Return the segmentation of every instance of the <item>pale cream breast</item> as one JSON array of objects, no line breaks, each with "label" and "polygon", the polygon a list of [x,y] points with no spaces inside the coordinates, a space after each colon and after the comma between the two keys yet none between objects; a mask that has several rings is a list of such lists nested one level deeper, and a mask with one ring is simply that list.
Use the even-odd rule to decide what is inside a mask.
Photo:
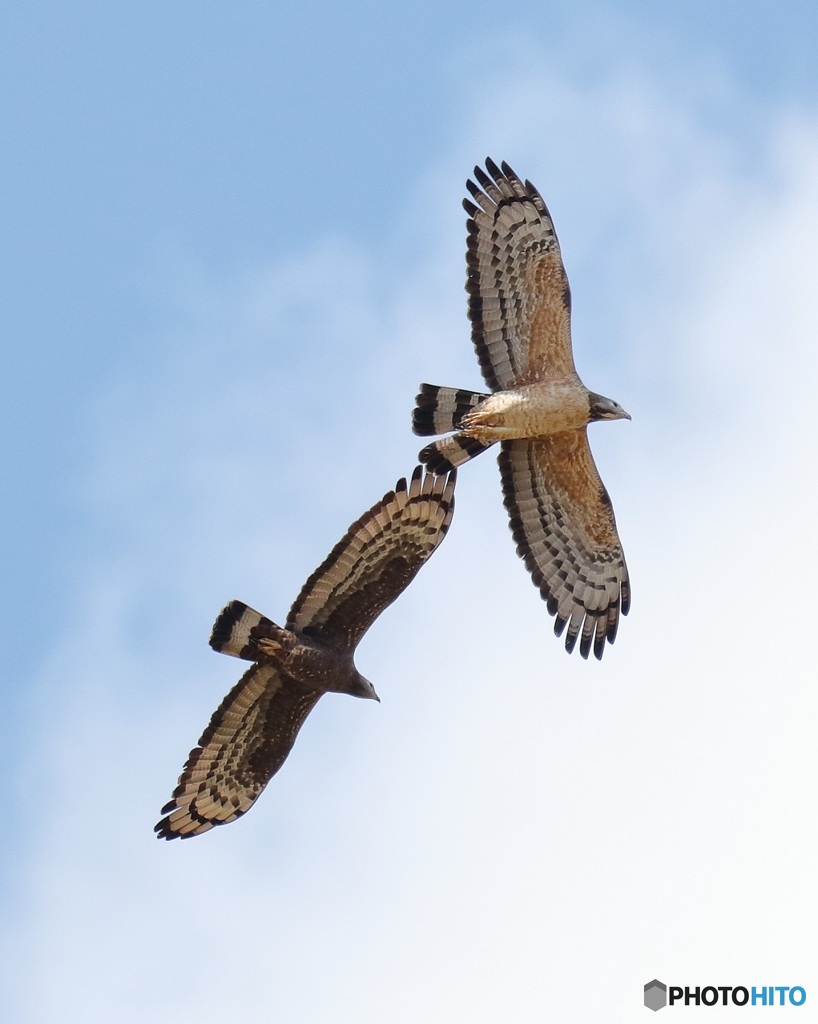
[{"label": "pale cream breast", "polygon": [[505,440],[546,436],[584,427],[590,421],[588,391],[577,381],[564,382],[540,382],[492,394],[464,418],[462,425],[463,432],[485,444]]}]

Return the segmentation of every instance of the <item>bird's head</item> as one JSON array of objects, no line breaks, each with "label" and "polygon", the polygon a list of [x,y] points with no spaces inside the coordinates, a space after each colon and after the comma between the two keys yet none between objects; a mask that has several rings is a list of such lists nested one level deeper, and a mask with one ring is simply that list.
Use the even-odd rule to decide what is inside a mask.
[{"label": "bird's head", "polygon": [[589,407],[590,421],[604,420],[631,419],[631,416],[616,402],[595,393],[589,393]]},{"label": "bird's head", "polygon": [[350,695],[362,698],[371,699],[381,702],[371,682],[363,676],[355,669],[347,691]]}]

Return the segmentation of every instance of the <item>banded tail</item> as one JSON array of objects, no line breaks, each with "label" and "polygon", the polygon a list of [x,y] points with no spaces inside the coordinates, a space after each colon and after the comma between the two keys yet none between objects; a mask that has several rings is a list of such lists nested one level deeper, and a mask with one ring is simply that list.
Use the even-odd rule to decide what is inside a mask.
[{"label": "banded tail", "polygon": [[437,474],[445,473],[468,461],[490,447],[459,431],[463,418],[489,396],[485,393],[423,384],[416,398],[416,405],[413,411],[413,432],[418,435],[426,436],[454,431],[458,432],[427,445],[419,454],[419,460],[426,465],[430,472]]},{"label": "banded tail", "polygon": [[262,654],[273,654],[275,650],[286,647],[288,638],[293,639],[290,633],[244,603],[234,599],[222,611],[214,624],[209,642],[215,651],[253,662],[258,661]]}]

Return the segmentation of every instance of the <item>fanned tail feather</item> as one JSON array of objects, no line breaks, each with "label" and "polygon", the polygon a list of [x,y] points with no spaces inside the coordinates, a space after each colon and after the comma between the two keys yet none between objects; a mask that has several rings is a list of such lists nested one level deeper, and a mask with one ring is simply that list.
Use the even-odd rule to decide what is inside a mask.
[{"label": "fanned tail feather", "polygon": [[[211,647],[217,652],[241,658],[248,661],[258,661],[261,655],[271,653],[271,646],[285,646],[287,632],[272,621],[242,602],[233,600],[222,611],[214,624],[209,642]],[[262,640],[267,642],[262,646],[258,643]]]},{"label": "fanned tail feather", "polygon": [[434,474],[441,474],[446,473],[475,457],[492,445],[485,445],[473,438],[461,433],[456,433],[432,443],[421,450],[418,457],[420,462],[426,465],[427,469]]},{"label": "fanned tail feather", "polygon": [[429,444],[419,454],[419,459],[433,474],[444,474],[463,464],[490,447],[459,431],[463,419],[489,395],[483,393],[426,384],[422,384],[416,399],[416,405],[413,411],[413,432],[418,435],[426,436],[454,431],[458,432]]},{"label": "fanned tail feather", "polygon": [[421,384],[413,414],[413,433],[424,436],[446,433],[459,428],[463,417],[489,395],[461,389],[443,387],[427,384]]}]

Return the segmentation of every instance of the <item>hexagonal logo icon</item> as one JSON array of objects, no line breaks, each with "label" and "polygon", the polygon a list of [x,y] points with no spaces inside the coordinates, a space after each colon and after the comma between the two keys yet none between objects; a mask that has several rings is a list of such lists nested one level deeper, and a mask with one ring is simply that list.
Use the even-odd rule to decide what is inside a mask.
[{"label": "hexagonal logo icon", "polygon": [[644,985],[644,1006],[656,1012],[667,1005],[667,986],[654,978],[652,981]]}]

